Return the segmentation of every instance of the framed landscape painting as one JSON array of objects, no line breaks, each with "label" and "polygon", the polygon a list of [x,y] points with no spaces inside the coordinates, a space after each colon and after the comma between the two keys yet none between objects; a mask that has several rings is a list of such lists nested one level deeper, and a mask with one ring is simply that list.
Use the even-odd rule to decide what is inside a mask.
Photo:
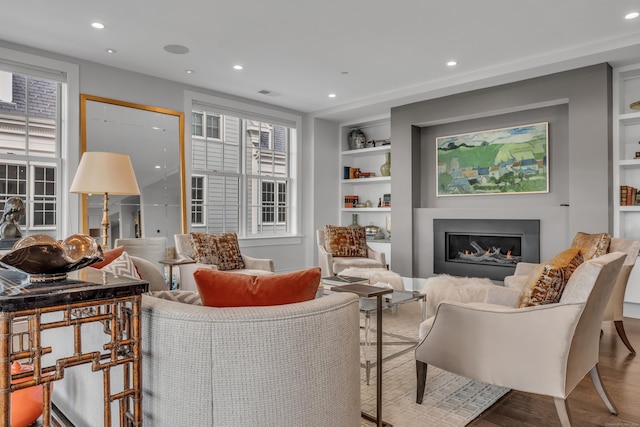
[{"label": "framed landscape painting", "polygon": [[548,151],[548,122],[511,127],[435,138],[437,145],[437,196],[453,196],[532,193],[545,193],[549,192]]}]

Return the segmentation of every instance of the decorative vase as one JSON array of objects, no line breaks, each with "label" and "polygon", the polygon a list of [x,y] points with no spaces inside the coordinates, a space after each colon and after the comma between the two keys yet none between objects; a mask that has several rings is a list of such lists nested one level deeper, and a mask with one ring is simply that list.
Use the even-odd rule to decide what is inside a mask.
[{"label": "decorative vase", "polygon": [[358,214],[354,214],[356,213],[352,214],[352,222],[350,226],[355,227],[359,227],[360,225],[358,223]]},{"label": "decorative vase", "polygon": [[390,173],[391,165],[390,152],[386,152],[386,160],[384,164],[380,166],[380,171],[382,176],[389,176],[392,174]]},{"label": "decorative vase", "polygon": [[348,139],[349,149],[358,149],[365,148],[366,144],[366,136],[361,130],[356,128],[351,130],[348,135]]}]

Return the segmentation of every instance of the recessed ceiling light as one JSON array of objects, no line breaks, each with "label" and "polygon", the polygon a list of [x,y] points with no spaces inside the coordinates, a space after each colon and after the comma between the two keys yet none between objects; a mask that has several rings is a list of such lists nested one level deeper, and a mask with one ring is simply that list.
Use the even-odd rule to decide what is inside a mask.
[{"label": "recessed ceiling light", "polygon": [[114,49],[108,48],[104,50],[106,51],[106,52],[110,54],[115,54],[117,51]]},{"label": "recessed ceiling light", "polygon": [[188,69],[184,71],[186,72],[185,73],[189,74],[193,74],[194,72],[194,70]]},{"label": "recessed ceiling light", "polygon": [[161,166],[159,165],[155,165],[155,169],[161,169]]},{"label": "recessed ceiling light", "polygon": [[185,54],[189,52],[190,51],[188,47],[180,45],[175,44],[171,44],[169,45],[165,45],[163,49],[168,52],[174,54]]},{"label": "recessed ceiling light", "polygon": [[97,29],[104,29],[105,27],[105,25],[99,22],[94,22],[90,25],[94,28]]},{"label": "recessed ceiling light", "polygon": [[327,96],[330,98],[335,98],[337,95],[335,93],[331,93]]},{"label": "recessed ceiling light", "polygon": [[244,67],[243,66],[238,64],[239,65],[235,65],[232,67],[236,70],[242,70]]},{"label": "recessed ceiling light", "polygon": [[452,61],[448,61],[446,65],[450,67],[456,66],[457,65],[457,61],[451,60]]},{"label": "recessed ceiling light", "polygon": [[640,13],[636,12],[632,12],[625,15],[625,19],[629,20],[637,18],[639,15],[640,17]]}]

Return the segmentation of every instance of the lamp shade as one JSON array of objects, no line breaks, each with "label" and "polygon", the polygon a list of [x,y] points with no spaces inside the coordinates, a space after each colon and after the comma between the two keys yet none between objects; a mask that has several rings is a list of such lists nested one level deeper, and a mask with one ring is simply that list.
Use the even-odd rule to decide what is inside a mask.
[{"label": "lamp shade", "polygon": [[121,153],[103,152],[85,152],[82,157],[70,189],[71,193],[91,194],[107,193],[111,195],[139,195],[140,192],[129,156]]}]

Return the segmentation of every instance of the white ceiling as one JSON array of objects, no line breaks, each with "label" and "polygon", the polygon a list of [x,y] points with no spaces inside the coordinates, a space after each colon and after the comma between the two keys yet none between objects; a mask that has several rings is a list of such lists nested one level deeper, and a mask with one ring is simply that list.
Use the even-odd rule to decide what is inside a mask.
[{"label": "white ceiling", "polygon": [[[607,61],[615,65],[640,62],[640,18],[628,21],[623,18],[626,13],[640,10],[638,0],[542,0],[532,1],[496,0],[400,0],[396,1],[364,0],[326,0],[310,2],[297,0],[223,1],[187,0],[113,0],[100,2],[81,0],[22,0],[3,2],[0,18],[0,39],[66,55],[264,102],[341,121],[350,119],[354,109],[364,107],[357,114],[381,114],[391,106]],[[169,44],[187,45],[191,52],[180,55],[167,53],[162,47]],[[94,21],[105,23],[106,29],[96,30],[89,25]],[[460,63],[451,69],[444,64],[453,58]],[[276,92],[279,96],[261,95],[261,89]],[[241,63],[245,69],[237,72],[231,67]],[[117,54],[106,54],[105,48],[117,49]],[[327,97],[332,91],[338,95],[332,99]]]}]

